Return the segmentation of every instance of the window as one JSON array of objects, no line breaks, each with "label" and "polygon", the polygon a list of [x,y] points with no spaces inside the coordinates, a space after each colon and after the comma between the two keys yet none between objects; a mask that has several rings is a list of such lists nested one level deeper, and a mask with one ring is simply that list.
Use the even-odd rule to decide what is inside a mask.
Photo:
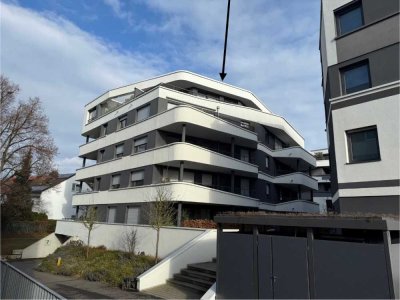
[{"label": "window", "polygon": [[266,168],[269,169],[269,158],[267,155],[266,160]]},{"label": "window", "polygon": [[147,136],[134,140],[134,153],[136,153],[144,151],[147,149]]},{"label": "window", "polygon": [[140,171],[135,171],[131,173],[131,179],[130,186],[134,187],[135,186],[142,186],[144,183],[144,171],[142,170]]},{"label": "window", "polygon": [[270,133],[267,131],[266,130],[265,137],[265,144],[268,145],[269,145],[270,141]]},{"label": "window", "polygon": [[126,127],[127,125],[127,116],[125,115],[126,116],[119,117],[118,129],[121,129]]},{"label": "window", "polygon": [[139,207],[129,206],[127,207],[126,222],[128,224],[138,224],[139,222]]},{"label": "window", "polygon": [[115,157],[118,158],[123,156],[124,148],[124,144],[120,144],[116,146],[115,149]]},{"label": "window", "polygon": [[370,127],[349,131],[346,132],[347,136],[349,156],[349,163],[360,162],[374,161],[380,159],[380,153],[379,149],[378,136],[376,126]]},{"label": "window", "polygon": [[72,186],[72,192],[80,192],[80,184],[76,183],[73,183]]},{"label": "window", "polygon": [[101,128],[101,131],[100,136],[105,136],[107,134],[107,130],[108,124],[106,123],[107,124],[103,124]]},{"label": "window", "polygon": [[244,196],[250,196],[250,180],[246,178],[241,178],[240,183],[240,194]]},{"label": "window", "polygon": [[104,156],[105,150],[104,149],[99,151],[99,155],[98,162],[103,162],[104,160]]},{"label": "window", "polygon": [[277,138],[275,136],[275,145],[274,149],[277,150],[279,150],[283,148],[282,146],[282,142]]},{"label": "window", "polygon": [[111,179],[111,187],[112,189],[116,189],[120,187],[120,176],[121,178],[120,174],[116,175],[113,175]]},{"label": "window", "polygon": [[89,117],[88,121],[91,121],[96,118],[97,114],[96,112],[96,108],[93,108],[88,111],[89,115]]},{"label": "window", "polygon": [[149,117],[150,115],[150,105],[146,105],[148,106],[145,106],[137,110],[137,122],[141,121]]},{"label": "window", "polygon": [[345,7],[336,12],[335,11],[336,19],[337,31],[338,37],[352,31],[364,25],[363,13],[362,11],[361,0],[355,3]]},{"label": "window", "polygon": [[101,177],[97,178],[96,177],[94,187],[94,191],[100,191],[101,181]]},{"label": "window", "polygon": [[266,185],[266,195],[268,199],[270,196],[270,185],[268,182]]},{"label": "window", "polygon": [[248,129],[250,128],[250,123],[246,121],[241,121],[240,124],[241,127]]},{"label": "window", "polygon": [[116,221],[116,212],[117,208],[114,206],[110,206],[109,208],[108,206],[107,222],[110,223],[115,223]]},{"label": "window", "polygon": [[250,161],[250,157],[249,150],[245,149],[240,149],[240,160],[242,160],[248,162]]},{"label": "window", "polygon": [[368,62],[363,62],[352,66],[344,68],[340,70],[341,75],[342,87],[343,94],[347,94],[355,92],[366,89],[371,87],[369,68]]}]

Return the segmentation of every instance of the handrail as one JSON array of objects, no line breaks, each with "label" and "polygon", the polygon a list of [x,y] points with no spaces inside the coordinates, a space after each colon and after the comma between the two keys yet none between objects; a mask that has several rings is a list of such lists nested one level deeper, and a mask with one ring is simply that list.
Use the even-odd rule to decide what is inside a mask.
[{"label": "handrail", "polygon": [[3,260],[1,260],[1,293],[0,298],[3,299],[66,299],[25,273]]}]

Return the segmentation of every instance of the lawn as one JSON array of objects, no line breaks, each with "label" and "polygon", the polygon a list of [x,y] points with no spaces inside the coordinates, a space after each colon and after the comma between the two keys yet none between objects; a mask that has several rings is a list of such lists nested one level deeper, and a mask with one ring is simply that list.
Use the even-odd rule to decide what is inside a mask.
[{"label": "lawn", "polygon": [[[44,259],[37,269],[38,271],[47,272],[54,274],[68,276],[73,276],[92,281],[98,281],[106,283],[112,286],[121,286],[124,278],[131,277],[136,277],[154,265],[154,258],[150,256],[140,255],[135,255],[125,252],[113,250],[107,250],[104,246],[98,247],[90,247],[89,258],[86,258],[86,247],[80,241],[70,243],[57,249],[55,253],[50,255]],[[57,266],[57,259],[61,257],[61,265]]]},{"label": "lawn", "polygon": [[1,237],[1,255],[7,255],[12,254],[12,250],[17,249],[23,249],[29,246],[40,239],[48,235],[48,233],[33,233],[31,234],[2,234]]}]

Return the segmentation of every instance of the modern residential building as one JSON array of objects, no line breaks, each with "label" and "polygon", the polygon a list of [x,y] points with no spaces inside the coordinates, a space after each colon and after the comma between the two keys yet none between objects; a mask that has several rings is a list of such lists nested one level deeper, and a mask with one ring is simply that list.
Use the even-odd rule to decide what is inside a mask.
[{"label": "modern residential building", "polygon": [[[309,175],[316,163],[315,158],[304,148],[304,138],[282,117],[274,114],[251,92],[218,81],[185,71],[179,71],[109,91],[86,105],[82,133],[87,142],[80,147],[79,157],[83,158],[83,167],[77,170],[76,179],[93,187],[93,192],[74,194],[73,203],[79,212],[79,206],[97,206],[99,221],[114,223],[143,223],[143,203],[150,201],[157,187],[165,187],[175,195],[178,224],[182,218],[212,218],[217,212],[238,210],[307,211],[318,211],[318,205],[313,202],[313,191],[318,189],[318,182]],[[85,166],[89,159],[93,164]]]},{"label": "modern residential building", "polygon": [[323,88],[331,170],[332,193],[334,206],[342,212],[357,212],[399,214],[400,190],[399,182],[400,174],[400,154],[399,140],[400,136],[399,59],[399,0],[376,0],[322,0],[320,36],[320,50],[322,69],[322,84]]},{"label": "modern residential building", "polygon": [[328,149],[317,149],[310,151],[316,159],[316,167],[312,169],[311,173],[313,178],[315,178],[318,182],[318,191],[314,192],[313,197],[314,195],[313,201],[319,204],[320,212],[324,213],[333,209],[332,200],[331,188],[330,175],[330,171],[329,156]]}]

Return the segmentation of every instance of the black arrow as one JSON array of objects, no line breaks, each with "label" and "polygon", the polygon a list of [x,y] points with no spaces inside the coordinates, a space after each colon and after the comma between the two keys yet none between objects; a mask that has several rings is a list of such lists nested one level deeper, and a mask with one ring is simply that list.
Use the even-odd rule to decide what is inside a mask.
[{"label": "black arrow", "polygon": [[230,0],[228,0],[227,13],[226,27],[225,36],[224,50],[223,59],[222,71],[223,72],[219,73],[222,81],[223,81],[227,74],[225,72],[225,64],[226,56],[227,42],[228,34],[229,22],[230,4]]}]

